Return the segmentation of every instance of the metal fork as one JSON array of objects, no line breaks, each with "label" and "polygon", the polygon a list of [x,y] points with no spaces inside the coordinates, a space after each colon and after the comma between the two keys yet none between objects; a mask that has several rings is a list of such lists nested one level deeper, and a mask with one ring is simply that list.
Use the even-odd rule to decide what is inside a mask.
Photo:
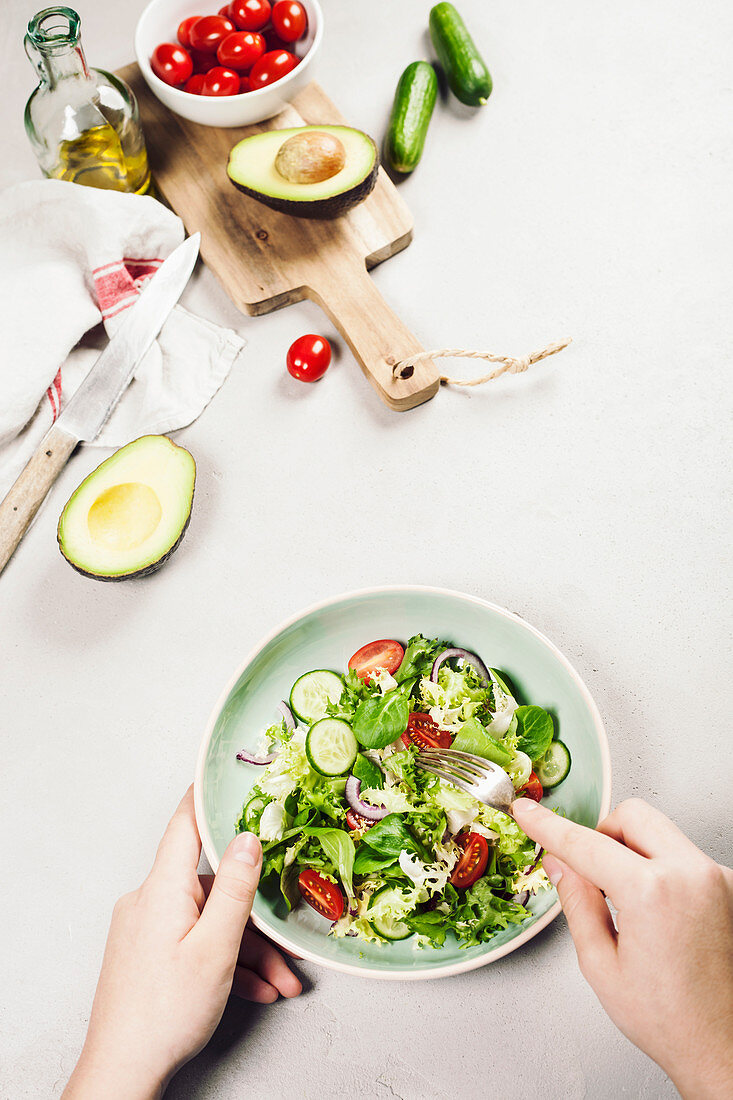
[{"label": "metal fork", "polygon": [[414,761],[418,767],[453,784],[481,802],[510,816],[509,809],[516,796],[512,782],[506,772],[499,766],[490,760],[465,752],[449,749],[438,749],[422,748]]}]

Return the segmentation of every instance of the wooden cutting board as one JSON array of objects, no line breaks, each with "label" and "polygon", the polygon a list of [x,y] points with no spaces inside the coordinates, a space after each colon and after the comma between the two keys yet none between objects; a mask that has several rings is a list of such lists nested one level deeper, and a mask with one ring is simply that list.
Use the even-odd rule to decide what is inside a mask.
[{"label": "wooden cutting board", "polygon": [[310,124],[337,124],[345,121],[318,84],[310,83],[279,116],[254,126],[222,129],[194,124],[170,112],[149,91],[135,63],[119,71],[137,95],[153,175],[161,195],[183,221],[189,232],[201,231],[201,256],[242,311],[257,316],[309,297],[320,305],[340,331],[372,385],[391,408],[402,412],[432,398],[439,388],[439,375],[432,361],[417,364],[409,378],[394,378],[393,364],[424,349],[383,300],[366,271],[407,246],[412,238],[412,217],[392,182],[381,167],[376,188],[366,200],[343,217],[330,221],[315,221],[282,214],[240,193],[227,178],[226,167],[230,148],[243,137],[263,130]]}]

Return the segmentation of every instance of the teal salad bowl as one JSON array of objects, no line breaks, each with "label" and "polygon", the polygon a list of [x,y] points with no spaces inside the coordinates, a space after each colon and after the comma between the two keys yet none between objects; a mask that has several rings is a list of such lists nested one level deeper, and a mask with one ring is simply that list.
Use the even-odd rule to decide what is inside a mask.
[{"label": "teal salad bowl", "polygon": [[[585,684],[569,662],[548,639],[519,616],[474,596],[431,587],[404,586],[374,588],[339,596],[302,611],[271,633],[241,662],[212,712],[199,754],[195,783],[196,816],[205,854],[215,871],[230,840],[250,788],[257,782],[259,768],[236,761],[239,749],[255,751],[263,731],[274,722],[277,700],[288,698],[294,680],[311,668],[330,668],[343,673],[351,654],[374,638],[395,638],[405,641],[414,634],[451,639],[455,645],[477,653],[488,666],[507,672],[521,701],[542,705],[553,714],[557,736],[568,746],[573,762],[567,778],[550,792],[544,801],[578,823],[593,827],[610,811],[611,769],[608,744],[600,714]],[[419,947],[414,937],[388,943],[367,943],[359,939],[328,937],[329,923],[305,904],[284,917],[277,904],[257,893],[251,920],[270,940],[303,958],[343,972],[384,979],[413,980],[449,976],[487,964],[519,948],[553,920],[561,909],[553,889],[539,892],[527,904],[532,913],[521,925],[511,925],[483,944],[463,949],[451,933],[442,948]]]}]

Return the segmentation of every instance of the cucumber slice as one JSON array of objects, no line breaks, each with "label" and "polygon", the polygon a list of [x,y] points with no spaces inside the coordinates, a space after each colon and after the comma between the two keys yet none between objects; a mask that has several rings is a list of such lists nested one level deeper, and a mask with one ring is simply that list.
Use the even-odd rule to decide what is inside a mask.
[{"label": "cucumber slice", "polygon": [[289,703],[290,708],[299,720],[306,723],[312,723],[326,716],[328,703],[338,703],[342,693],[343,683],[341,677],[331,671],[322,669],[309,672],[301,676],[295,683],[291,691]]},{"label": "cucumber slice", "polygon": [[256,795],[245,805],[243,813],[244,821],[247,830],[256,832],[262,813],[266,804],[265,800],[262,796]]},{"label": "cucumber slice", "polygon": [[350,725],[341,719],[323,718],[315,723],[308,732],[305,744],[305,752],[311,766],[322,775],[329,777],[339,776],[350,770],[356,760],[358,753],[358,743]]},{"label": "cucumber slice", "polygon": [[565,779],[571,767],[571,757],[569,751],[562,741],[553,741],[546,753],[535,765],[535,772],[544,790],[552,789]]},{"label": "cucumber slice", "polygon": [[[383,938],[394,941],[401,940],[413,935],[413,932],[405,922],[396,918],[389,914],[382,913],[373,915],[369,917],[370,922],[375,931]],[[373,908],[378,899],[383,904],[388,904],[392,901],[398,904],[402,897],[401,891],[393,886],[386,885],[375,892],[370,901],[368,911]]]}]

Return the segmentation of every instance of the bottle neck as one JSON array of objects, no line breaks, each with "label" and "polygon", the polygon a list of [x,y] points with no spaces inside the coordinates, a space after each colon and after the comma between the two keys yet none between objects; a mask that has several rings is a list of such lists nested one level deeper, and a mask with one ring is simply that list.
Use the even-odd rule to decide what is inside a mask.
[{"label": "bottle neck", "polygon": [[89,73],[80,39],[80,21],[78,15],[69,8],[48,8],[34,16],[29,24],[25,42],[26,52],[43,82],[53,88],[59,81],[69,78],[89,79]]}]

